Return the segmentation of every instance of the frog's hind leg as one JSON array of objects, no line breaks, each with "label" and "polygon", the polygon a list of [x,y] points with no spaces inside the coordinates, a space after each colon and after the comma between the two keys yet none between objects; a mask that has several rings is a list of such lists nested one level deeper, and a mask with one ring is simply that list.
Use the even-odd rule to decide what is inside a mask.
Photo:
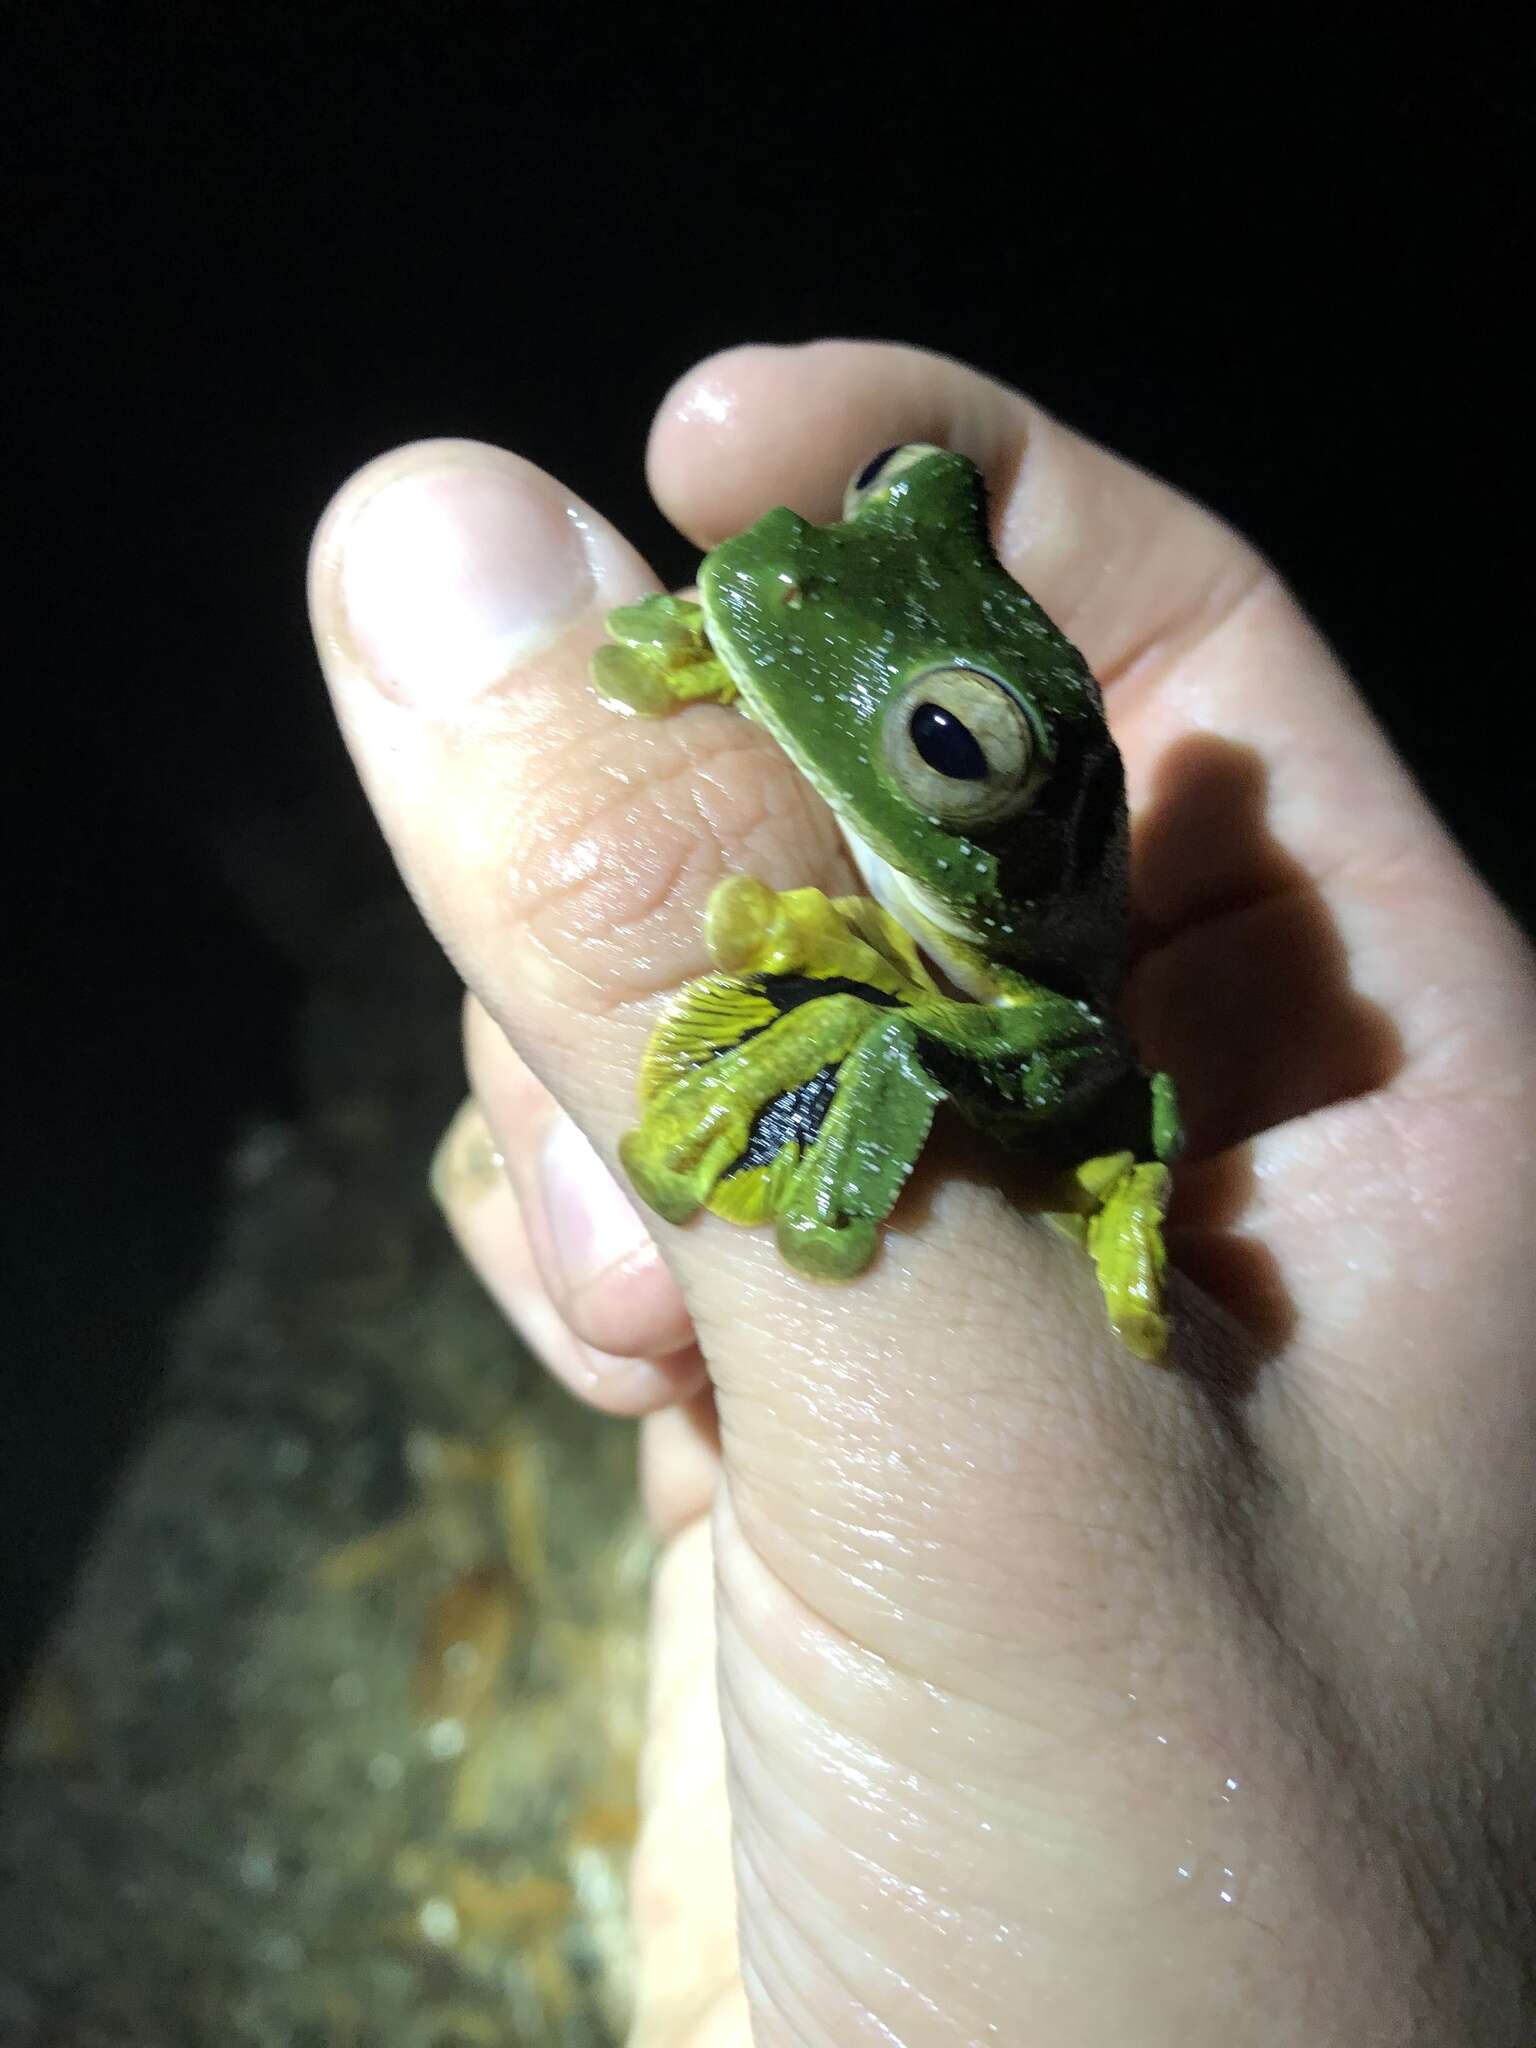
[{"label": "frog's hind leg", "polygon": [[642,1199],[670,1221],[684,1222],[703,1205],[739,1224],[777,1223],[781,1252],[791,1266],[825,1279],[848,1278],[870,1262],[878,1224],[896,1201],[945,1092],[918,1058],[917,1014],[908,1001],[932,988],[914,956],[909,964],[873,905],[805,890],[779,893],[745,877],[722,884],[710,906],[709,941],[713,957],[737,970],[708,975],[682,989],[652,1034],[640,1072],[641,1121],[620,1144],[621,1160]]},{"label": "frog's hind leg", "polygon": [[816,1137],[783,1191],[777,1214],[776,1241],[787,1263],[817,1279],[836,1280],[854,1277],[867,1266],[875,1250],[878,1225],[889,1215],[924,1145],[936,1110],[947,1093],[921,1063],[917,1028],[911,1016],[895,1010],[867,1031],[839,1069],[835,1091]]},{"label": "frog's hind leg", "polygon": [[[653,1036],[641,1069],[642,1122],[621,1141],[620,1159],[641,1197],[668,1221],[684,1222],[708,1202],[743,1221],[754,1220],[752,1200],[712,1202],[721,1182],[768,1162],[778,1151],[799,1147],[819,1127],[823,1105],[818,1099],[878,1012],[854,993],[838,993],[785,1006],[774,998],[768,978],[761,985],[712,975],[688,986]],[[774,1213],[776,1199],[760,1213]],[[780,1167],[774,1187],[786,1178]]]},{"label": "frog's hind leg", "polygon": [[737,687],[707,638],[702,608],[693,601],[657,593],[609,613],[604,624],[610,639],[593,653],[590,670],[592,683],[606,702],[643,716],[664,716],[689,702],[712,701],[729,704],[737,699]]},{"label": "frog's hind leg", "polygon": [[1164,1303],[1165,1248],[1162,1229],[1171,1178],[1167,1164],[1137,1160],[1132,1152],[1125,1151],[1084,1161],[1071,1176],[1076,1208],[1048,1220],[1084,1246],[1093,1260],[1111,1325],[1130,1351],[1149,1362],[1160,1362],[1166,1351],[1169,1329]]}]

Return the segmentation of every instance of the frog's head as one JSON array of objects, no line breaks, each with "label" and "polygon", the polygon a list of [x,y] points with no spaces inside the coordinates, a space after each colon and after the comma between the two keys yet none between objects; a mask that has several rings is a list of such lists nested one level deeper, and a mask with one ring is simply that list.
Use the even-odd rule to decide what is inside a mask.
[{"label": "frog's head", "polygon": [[1124,938],[1127,830],[1121,762],[1104,722],[1098,688],[1081,657],[999,563],[988,541],[984,484],[972,462],[942,449],[914,443],[879,455],[849,485],[843,522],[818,527],[781,508],[708,554],[699,575],[711,640],[738,684],[744,703],[833,807],[871,889],[966,986],[977,987],[977,954],[1088,992],[1105,992],[1118,974]]}]

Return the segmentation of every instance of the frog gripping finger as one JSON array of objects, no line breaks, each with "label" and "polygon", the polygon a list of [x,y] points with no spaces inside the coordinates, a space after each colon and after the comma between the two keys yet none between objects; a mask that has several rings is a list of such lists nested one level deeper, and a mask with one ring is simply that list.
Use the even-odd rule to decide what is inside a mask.
[{"label": "frog gripping finger", "polygon": [[716,659],[704,629],[701,606],[669,595],[655,595],[609,613],[606,625],[610,639],[592,658],[592,679],[600,695],[612,705],[646,716],[664,716],[684,703],[702,701],[733,702],[738,691],[726,668]]},{"label": "frog gripping finger", "polygon": [[706,937],[719,972],[686,986],[651,1037],[640,1076],[642,1123],[621,1145],[621,1160],[640,1193],[660,1214],[681,1222],[703,1205],[739,1223],[779,1222],[778,1239],[788,1263],[824,1278],[848,1278],[867,1265],[876,1245],[874,1226],[888,1214],[921,1148],[943,1089],[917,1062],[910,1010],[942,999],[905,934],[879,907],[861,899],[830,899],[814,888],[778,893],[750,877],[730,877],[716,886],[706,911]]},{"label": "frog gripping finger", "polygon": [[876,1225],[889,1215],[922,1148],[944,1090],[925,1069],[918,1055],[916,1027],[911,1016],[898,1011],[869,1030],[839,1069],[832,1098],[815,1141],[789,1183],[777,1213],[777,1244],[787,1263],[818,1278],[850,1278],[867,1265],[875,1249]]},{"label": "frog gripping finger", "polygon": [[[741,1223],[773,1223],[786,1261],[823,1279],[862,1271],[944,1099],[1003,1142],[1069,1164],[1065,1224],[1093,1258],[1111,1325],[1137,1356],[1161,1357],[1166,1340],[1161,1220],[1179,1125],[1171,1082],[1143,1075],[1111,1019],[1126,948],[1128,827],[1123,774],[1095,682],[1079,654],[997,560],[988,538],[984,487],[973,464],[950,451],[915,443],[880,456],[849,485],[843,520],[818,527],[782,507],[709,552],[699,569],[700,602],[658,595],[613,612],[592,675],[605,699],[632,712],[660,716],[693,701],[733,704],[765,729],[834,810],[870,896],[830,899],[812,888],[777,892],[745,876],[721,883],[706,912],[706,940],[717,971],[683,990],[655,1031],[640,1073],[641,1121],[621,1153],[641,1197],[674,1222],[704,1206]],[[962,992],[959,1000],[929,971],[924,955]]]}]

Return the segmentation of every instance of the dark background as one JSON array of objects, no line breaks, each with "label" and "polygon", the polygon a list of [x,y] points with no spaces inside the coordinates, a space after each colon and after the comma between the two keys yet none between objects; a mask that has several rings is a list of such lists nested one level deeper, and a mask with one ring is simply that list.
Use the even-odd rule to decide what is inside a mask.
[{"label": "dark background", "polygon": [[10,341],[6,693],[10,732],[7,978],[30,1044],[13,1103],[0,1541],[18,1655],[52,1604],[153,1392],[167,1321],[209,1254],[223,1163],[240,1131],[295,1110],[294,1019],[338,918],[391,880],[331,726],[306,636],[301,571],[311,523],[349,469],[399,439],[454,432],[507,442],[560,473],[680,579],[691,563],[645,498],[640,454],[653,405],[691,359],[730,342],[848,333],[907,339],[974,360],[1213,504],[1271,551],[1340,647],[1373,704],[1494,883],[1528,912],[1526,751],[1512,739],[1525,666],[1526,533],[1506,512],[1527,380],[1510,328],[1528,262],[1516,176],[1528,98],[1509,52],[1465,10],[1291,9],[1266,32],[1248,10],[1009,8],[1005,27],[972,10],[694,8],[603,26],[594,10],[329,5],[38,9],[7,27],[0,59]]}]

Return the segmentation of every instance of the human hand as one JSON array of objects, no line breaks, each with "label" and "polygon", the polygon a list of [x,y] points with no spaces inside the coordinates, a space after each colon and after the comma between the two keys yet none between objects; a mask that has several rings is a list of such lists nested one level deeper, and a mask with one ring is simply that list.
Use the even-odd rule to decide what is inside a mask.
[{"label": "human hand", "polygon": [[[443,1194],[465,1247],[537,1350],[589,1400],[646,1420],[646,1495],[668,1545],[658,1577],[654,1707],[635,1895],[643,1978],[635,2048],[764,2043],[1518,2043],[1529,2039],[1532,1626],[1532,1078],[1536,1007],[1526,946],[1437,823],[1328,652],[1264,562],[1209,515],[958,365],[897,348],[827,344],[715,358],[669,395],[649,451],[657,501],[702,546],[782,501],[824,519],[872,449],[918,438],[962,448],[989,476],[999,551],[1103,680],[1133,804],[1138,941],[1126,1012],[1144,1059],[1179,1080],[1190,1140],[1170,1227],[1178,1334],[1168,1370],[1137,1365],[1109,1337],[1087,1263],[1006,1199],[999,1162],[954,1149],[926,1159],[869,1273],[849,1288],[820,1287],[780,1265],[770,1236],[709,1220],[650,1236],[608,1175],[657,999],[703,967],[699,910],[721,872],[844,891],[853,880],[831,819],[764,733],[713,706],[655,725],[614,717],[585,680],[604,612],[656,584],[601,518],[517,459],[473,444],[420,444],[354,477],[325,517],[311,574],[316,635],[344,729],[405,876],[468,986],[473,1113],[445,1154]],[[728,1781],[740,1923],[738,1976],[722,1788]]]}]

